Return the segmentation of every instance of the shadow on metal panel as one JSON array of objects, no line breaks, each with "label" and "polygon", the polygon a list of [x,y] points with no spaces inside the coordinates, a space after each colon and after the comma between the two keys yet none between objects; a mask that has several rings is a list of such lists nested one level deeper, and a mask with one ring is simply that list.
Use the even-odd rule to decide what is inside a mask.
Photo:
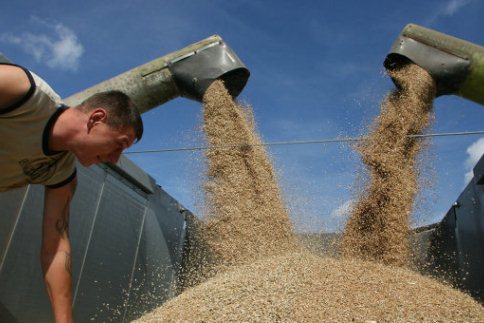
[{"label": "shadow on metal panel", "polygon": [[14,316],[9,312],[7,308],[6,309],[0,301],[0,322],[5,323],[16,323],[19,321],[16,321]]}]

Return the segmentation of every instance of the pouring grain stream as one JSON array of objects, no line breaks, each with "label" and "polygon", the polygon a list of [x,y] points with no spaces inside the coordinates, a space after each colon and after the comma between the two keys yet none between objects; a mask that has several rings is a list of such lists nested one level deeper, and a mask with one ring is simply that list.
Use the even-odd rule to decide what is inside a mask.
[{"label": "pouring grain stream", "polygon": [[432,104],[436,91],[435,82],[425,70],[414,64],[408,64],[397,70],[389,71],[390,75],[400,86],[387,96],[381,106],[381,112],[375,121],[373,128],[367,139],[358,147],[364,163],[370,171],[369,185],[362,193],[351,215],[344,232],[342,245],[343,254],[348,257],[358,257],[364,259],[378,261],[388,265],[407,266],[410,254],[409,235],[409,221],[417,190],[418,171],[417,156],[423,145],[422,140],[411,136],[423,133],[432,120]]}]

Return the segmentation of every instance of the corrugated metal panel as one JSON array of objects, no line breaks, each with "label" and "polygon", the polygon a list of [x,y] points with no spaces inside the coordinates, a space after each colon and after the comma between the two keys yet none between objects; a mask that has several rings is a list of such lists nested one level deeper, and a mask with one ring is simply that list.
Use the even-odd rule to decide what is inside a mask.
[{"label": "corrugated metal panel", "polygon": [[115,170],[117,173],[122,174],[122,177],[130,182],[134,185],[142,190],[147,193],[154,193],[156,185],[154,179],[147,174],[133,162],[124,156],[121,156],[117,164],[109,164],[109,167]]},{"label": "corrugated metal panel", "polygon": [[157,220],[168,245],[170,246],[169,251],[173,263],[181,263],[181,254],[182,247],[180,239],[183,235],[185,230],[184,225],[185,219],[182,215],[185,210],[180,204],[162,189],[158,187],[159,194],[153,195],[150,201],[150,207],[154,210],[157,215]]},{"label": "corrugated metal panel", "polygon": [[74,308],[81,307],[82,311],[75,311],[75,321],[86,322],[91,320],[109,322],[118,322],[122,321],[125,303],[128,297],[130,278],[134,264],[141,228],[146,207],[146,200],[122,186],[119,181],[111,176],[107,176],[106,185],[103,193],[90,244],[76,297]]},{"label": "corrugated metal panel", "polygon": [[474,177],[461,194],[435,230],[429,250],[429,260],[437,275],[449,278],[460,288],[468,292],[474,297],[482,302],[484,301],[484,281],[483,277],[484,263],[484,185],[479,184],[480,168],[484,163],[484,155],[474,169]]},{"label": "corrugated metal panel", "polygon": [[170,256],[169,248],[164,239],[159,220],[156,214],[153,210],[149,210],[146,215],[145,222],[143,228],[143,234],[141,238],[139,252],[137,256],[135,269],[132,279],[132,285],[128,305],[125,315],[125,320],[128,321],[140,316],[144,313],[154,308],[168,299],[174,296],[173,284],[176,279],[174,269],[174,265]]},{"label": "corrugated metal panel", "polygon": [[2,214],[0,217],[0,271],[3,266],[3,262],[5,254],[7,250],[11,240],[13,232],[17,223],[25,198],[26,198],[27,188],[18,189],[0,194],[0,204],[2,207]]},{"label": "corrugated metal panel", "polygon": [[11,243],[6,253],[4,264],[0,273],[0,301],[3,305],[15,318],[19,322],[52,322],[52,316],[50,310],[50,305],[42,282],[43,280],[41,272],[40,261],[41,230],[43,202],[43,187],[39,186],[30,186],[28,194],[24,206],[21,211],[15,231],[12,237]]},{"label": "corrugated metal panel", "polygon": [[457,250],[460,273],[460,284],[465,289],[469,290],[471,294],[482,301],[484,301],[484,281],[483,277],[484,265],[484,205],[478,202],[483,198],[484,192],[484,188],[478,186],[472,181],[459,197],[455,210],[456,216],[456,234]]},{"label": "corrugated metal panel", "polygon": [[71,251],[73,279],[73,301],[76,302],[80,282],[88,251],[92,241],[92,234],[95,226],[104,187],[105,187],[106,172],[101,167],[93,167],[89,168],[82,168],[78,173],[78,185],[75,196],[71,204],[70,221],[70,238],[72,246]]}]

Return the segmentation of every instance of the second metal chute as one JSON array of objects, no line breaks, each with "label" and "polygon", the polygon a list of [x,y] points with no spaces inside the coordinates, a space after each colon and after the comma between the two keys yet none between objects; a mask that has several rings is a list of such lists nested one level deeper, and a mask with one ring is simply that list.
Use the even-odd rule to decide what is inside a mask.
[{"label": "second metal chute", "polygon": [[437,95],[457,95],[484,105],[484,47],[426,28],[413,24],[408,24],[403,30],[394,43],[384,63],[386,69],[394,69],[407,63],[412,62],[427,70],[437,83]]}]

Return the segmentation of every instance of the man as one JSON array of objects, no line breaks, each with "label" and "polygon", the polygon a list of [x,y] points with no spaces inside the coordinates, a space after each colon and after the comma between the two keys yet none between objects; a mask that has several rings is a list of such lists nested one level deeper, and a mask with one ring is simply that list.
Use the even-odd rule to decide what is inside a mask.
[{"label": "man", "polygon": [[99,93],[89,98],[76,108],[69,108],[61,104],[59,96],[37,75],[19,66],[0,63],[0,192],[31,184],[43,184],[45,188],[42,236],[41,263],[45,282],[56,322],[72,322],[72,303],[70,245],[68,232],[69,214],[69,206],[76,188],[76,177],[75,162],[76,158],[83,166],[107,162],[116,163],[124,149],[141,139],[143,128],[140,115],[131,99],[120,91],[112,91]]}]

